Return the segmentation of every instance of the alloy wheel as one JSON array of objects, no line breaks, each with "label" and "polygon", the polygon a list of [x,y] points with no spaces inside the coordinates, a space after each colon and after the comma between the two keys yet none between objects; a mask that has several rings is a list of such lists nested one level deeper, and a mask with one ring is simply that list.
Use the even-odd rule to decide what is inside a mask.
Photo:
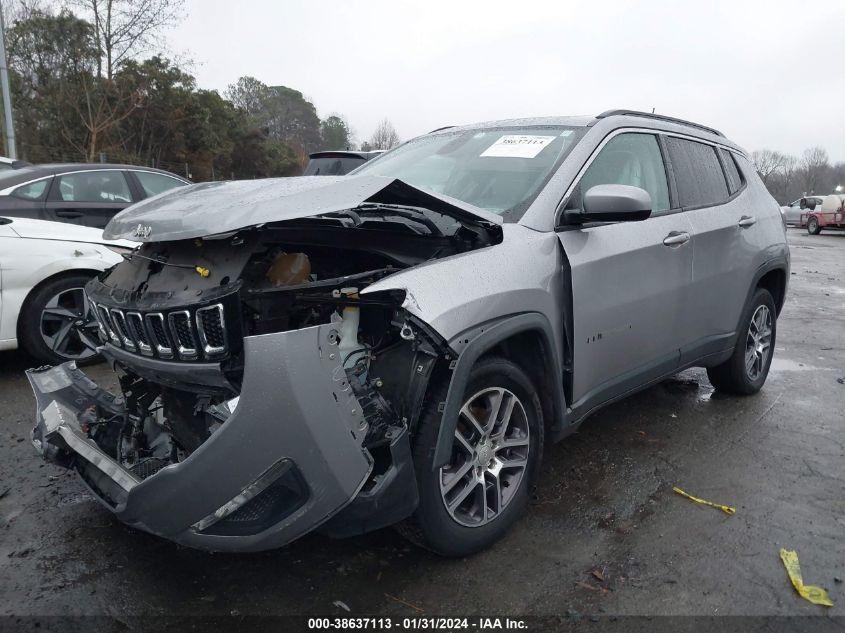
[{"label": "alloy wheel", "polygon": [[771,350],[772,326],[772,317],[771,312],[767,306],[761,304],[756,310],[751,318],[746,341],[745,365],[748,378],[753,381],[757,380],[766,366]]},{"label": "alloy wheel", "polygon": [[461,409],[453,443],[452,458],[449,464],[441,468],[439,473],[441,496],[448,513],[457,523],[469,527],[477,527],[488,524],[499,516],[514,497],[527,468],[530,444],[528,419],[523,404],[514,393],[504,388],[492,387],[480,391],[469,398]]},{"label": "alloy wheel", "polygon": [[55,354],[68,360],[84,360],[92,357],[97,353],[85,344],[84,340],[95,341],[98,326],[93,312],[82,287],[65,289],[50,298],[41,311],[40,324],[40,333],[44,342]]}]

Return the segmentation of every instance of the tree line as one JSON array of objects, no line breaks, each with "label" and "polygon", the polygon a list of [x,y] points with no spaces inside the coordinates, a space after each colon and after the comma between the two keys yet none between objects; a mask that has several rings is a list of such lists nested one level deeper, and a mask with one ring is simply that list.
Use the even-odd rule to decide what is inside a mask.
[{"label": "tree line", "polygon": [[[147,52],[162,49],[161,31],[181,19],[182,0],[72,0],[48,5],[42,0],[18,0],[7,11],[7,54],[19,157],[34,163],[107,160],[160,167],[188,175],[196,181],[300,175],[312,151],[355,149],[354,133],[345,117],[334,113],[321,120],[313,103],[299,91],[285,86],[269,86],[250,76],[241,77],[223,93],[199,88],[194,77],[177,63],[161,54],[147,56]],[[399,143],[399,136],[386,118],[361,149],[387,149]]]},{"label": "tree line", "polygon": [[845,162],[831,163],[827,152],[824,148],[816,146],[805,150],[800,157],[768,149],[754,151],[751,155],[752,161],[760,177],[773,197],[780,203],[786,205],[808,194],[825,195],[836,192],[837,187],[845,187]]}]

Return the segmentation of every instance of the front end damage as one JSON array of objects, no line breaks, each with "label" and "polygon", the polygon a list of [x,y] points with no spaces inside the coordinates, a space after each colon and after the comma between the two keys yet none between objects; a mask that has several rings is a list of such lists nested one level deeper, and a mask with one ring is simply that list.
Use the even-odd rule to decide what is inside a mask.
[{"label": "front end damage", "polygon": [[122,394],[114,396],[96,385],[71,363],[27,372],[37,399],[37,424],[32,433],[33,444],[47,460],[77,471],[94,495],[125,523],[188,546],[214,550],[250,551],[278,547],[318,527],[335,536],[349,535],[389,525],[410,515],[416,507],[417,493],[410,446],[431,375],[447,371],[454,354],[435,331],[402,308],[405,297],[402,291],[359,293],[382,278],[424,262],[491,245],[501,236],[498,227],[454,222],[449,229],[416,220],[419,212],[381,206],[371,215],[365,208],[243,228],[220,235],[146,243],[119,265],[92,281],[85,290],[99,320],[100,351],[118,375]]}]

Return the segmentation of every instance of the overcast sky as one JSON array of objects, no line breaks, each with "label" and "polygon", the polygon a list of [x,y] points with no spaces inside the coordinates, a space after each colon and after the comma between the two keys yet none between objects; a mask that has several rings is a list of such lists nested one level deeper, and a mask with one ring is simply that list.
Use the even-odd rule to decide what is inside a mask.
[{"label": "overcast sky", "polygon": [[675,2],[549,1],[376,0],[367,2],[324,0],[187,0],[187,18],[169,34],[172,49],[194,59],[199,86],[222,91],[242,75],[251,75],[270,85],[284,85],[300,90],[314,103],[321,118],[335,112],[347,117],[359,142],[368,138],[381,117],[390,118],[403,140],[445,125],[534,115],[593,114],[612,108],[640,109],[685,118],[716,127],[749,151],[765,147],[798,154],[811,145],[824,145],[833,160],[845,160],[845,1],[751,1],[692,0]]}]

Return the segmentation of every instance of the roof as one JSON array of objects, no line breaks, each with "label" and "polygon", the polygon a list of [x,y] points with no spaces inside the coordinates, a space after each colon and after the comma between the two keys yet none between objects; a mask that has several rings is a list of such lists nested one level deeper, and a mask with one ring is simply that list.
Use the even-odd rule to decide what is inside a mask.
[{"label": "roof", "polygon": [[715,135],[724,137],[723,133],[713,128],[685,120],[663,115],[632,110],[618,109],[613,110],[608,110],[597,115],[595,119],[601,119],[613,116],[632,116],[650,119],[693,127]]},{"label": "roof", "polygon": [[59,174],[74,171],[80,171],[106,169],[138,170],[143,171],[156,172],[187,180],[183,177],[168,171],[146,166],[123,164],[97,163],[46,163],[42,164],[31,165],[35,169],[42,169],[49,173]]},{"label": "roof", "polygon": [[79,171],[110,170],[116,169],[154,172],[169,176],[187,182],[191,182],[184,177],[162,170],[143,166],[101,163],[64,163],[60,164],[49,164],[29,165],[17,169],[0,172],[0,190],[49,176]]},{"label": "roof", "polygon": [[585,127],[596,120],[594,116],[555,116],[512,119],[495,120],[464,125],[443,127],[433,131],[429,134],[446,134],[458,131],[492,128],[523,127]]},{"label": "roof", "polygon": [[465,125],[439,128],[428,134],[444,134],[479,129],[498,128],[563,127],[592,127],[608,119],[624,118],[624,124],[662,129],[671,132],[683,133],[704,138],[710,141],[722,143],[739,151],[744,151],[728,140],[722,132],[705,125],[664,115],[625,109],[615,109],[603,112],[597,115],[532,117],[528,118],[497,120]]}]

